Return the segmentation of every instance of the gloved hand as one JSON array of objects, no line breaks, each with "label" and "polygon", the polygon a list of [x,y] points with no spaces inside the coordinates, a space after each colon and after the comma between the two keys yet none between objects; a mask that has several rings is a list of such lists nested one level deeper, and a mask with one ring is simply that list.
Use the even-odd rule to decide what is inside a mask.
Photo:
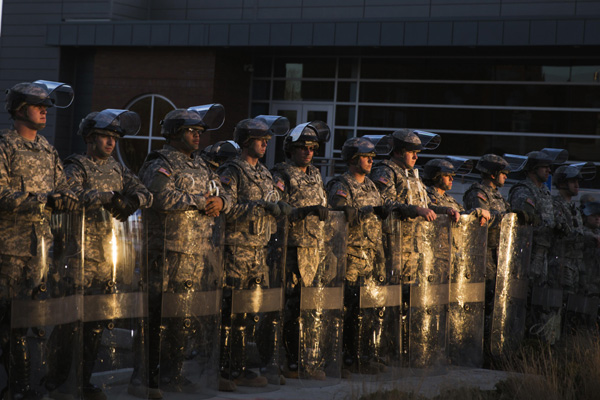
[{"label": "gloved hand", "polygon": [[323,221],[327,219],[329,210],[328,208],[320,205],[316,205],[314,206],[309,206],[296,209],[297,219],[303,219],[307,216],[312,214],[313,215],[318,215],[320,221]]},{"label": "gloved hand", "polygon": [[389,209],[385,206],[377,206],[373,208],[375,214],[378,216],[382,219],[386,219],[389,215],[390,214]]},{"label": "gloved hand", "polygon": [[48,195],[47,202],[47,206],[51,208],[54,212],[73,211],[77,208],[79,204],[79,200],[73,193],[69,192],[55,192]]},{"label": "gloved hand", "polygon": [[410,218],[411,216],[410,211],[407,207],[401,206],[397,206],[392,209],[393,214],[397,216],[398,218],[402,220],[406,220]]},{"label": "gloved hand", "polygon": [[294,208],[287,203],[283,201],[278,201],[277,204],[279,207],[282,215],[288,216],[293,212]]},{"label": "gloved hand", "polygon": [[110,191],[106,191],[108,192],[100,192],[99,191],[98,196],[100,203],[104,206],[106,206],[111,204],[114,196],[114,192]]},{"label": "gloved hand", "polygon": [[131,214],[132,215],[139,207],[139,202],[137,198],[125,196],[118,192],[115,192],[110,205],[109,210],[113,216],[121,222],[125,222]]},{"label": "gloved hand", "polygon": [[281,213],[281,210],[278,204],[274,202],[270,202],[264,201],[261,203],[263,208],[271,215],[274,217],[278,217]]}]

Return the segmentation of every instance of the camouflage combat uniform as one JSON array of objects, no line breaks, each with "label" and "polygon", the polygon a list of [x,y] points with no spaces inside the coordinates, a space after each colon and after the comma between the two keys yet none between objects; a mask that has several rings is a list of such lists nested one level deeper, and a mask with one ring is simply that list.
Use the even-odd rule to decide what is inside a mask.
[{"label": "camouflage combat uniform", "polygon": [[50,223],[51,211],[46,206],[49,193],[70,193],[58,153],[43,136],[37,135],[35,141],[29,141],[20,136],[15,129],[2,131],[0,138],[0,255],[1,259],[0,268],[0,334],[3,362],[8,372],[9,366],[17,372],[11,378],[11,383],[25,387],[29,385],[29,374],[30,362],[27,346],[27,329],[13,330],[16,334],[11,337],[10,325],[11,321],[11,300],[15,298],[30,299],[40,292],[47,279],[52,260],[44,258],[49,252],[53,240]]},{"label": "camouflage combat uniform", "polygon": [[[286,262],[286,295],[284,315],[284,336],[289,366],[294,369],[293,365],[298,363],[298,344],[300,308],[300,287],[310,287],[315,285],[314,279],[324,274],[317,274],[319,268],[324,266],[324,221],[320,221],[318,215],[309,215],[301,219],[291,218],[288,232]],[[272,171],[273,179],[283,201],[297,208],[319,205],[326,206],[327,200],[320,171],[312,165],[307,166],[306,173],[289,161],[276,164]]]},{"label": "camouflage combat uniform", "polygon": [[600,298],[600,248],[597,247],[597,242],[596,237],[600,237],[600,228],[590,228],[584,225],[583,229],[584,235],[586,239],[584,243],[583,256],[586,280],[584,283],[584,293],[589,296]]},{"label": "camouflage combat uniform", "polygon": [[576,206],[574,202],[567,202],[560,194],[553,196],[553,207],[556,226],[562,228],[559,233],[553,236],[552,247],[550,252],[549,271],[550,286],[561,286],[567,293],[582,293],[585,280],[585,270],[583,267],[583,252],[584,240],[583,224],[581,212]]},{"label": "camouflage combat uniform", "polygon": [[369,208],[383,205],[382,198],[373,182],[367,176],[362,184],[360,183],[348,172],[331,180],[327,184],[328,201],[333,209],[348,206],[358,209],[358,220],[350,224],[348,229],[347,256],[344,295],[344,306],[346,311],[344,317],[343,345],[344,349],[344,362],[347,367],[360,368],[377,354],[365,354],[364,351],[370,347],[361,343],[378,331],[383,322],[377,315],[376,309],[370,309],[366,312],[361,311],[359,299],[361,287],[374,287],[386,279],[385,262],[382,240],[382,222]]},{"label": "camouflage combat uniform", "polygon": [[432,186],[428,186],[426,189],[429,199],[430,204],[435,206],[448,207],[456,210],[461,213],[465,211],[464,207],[458,203],[454,197],[445,192],[441,195],[436,188]]},{"label": "camouflage combat uniform", "polygon": [[544,184],[540,187],[536,186],[528,177],[526,179],[517,183],[510,189],[509,196],[509,202],[513,210],[527,210],[534,211],[541,221],[540,225],[534,227],[531,262],[529,267],[528,276],[531,282],[540,286],[545,286],[548,282],[548,252],[552,243],[551,241],[555,226],[555,222],[552,198],[548,189]]},{"label": "camouflage combat uniform", "polygon": [[[199,292],[218,289],[217,285],[221,282],[220,255],[218,241],[212,234],[219,229],[213,229],[218,220],[205,214],[206,196],[215,187],[219,189],[219,196],[223,201],[223,213],[231,207],[230,197],[222,190],[218,177],[200,157],[189,157],[167,143],[161,150],[154,151],[148,155],[140,171],[140,178],[153,195],[153,206],[145,212],[144,219],[148,229],[149,257],[149,320],[151,384],[157,377],[159,347],[163,355],[169,355],[168,359],[161,361],[160,366],[161,380],[175,378],[181,371],[186,344],[190,335],[202,327],[194,326],[183,329],[181,321],[176,318],[164,327],[164,340],[160,341],[161,319],[162,292],[180,293],[179,301],[187,301],[185,294],[191,291]],[[185,309],[190,304],[180,304],[179,309]],[[201,340],[209,340],[204,333]],[[212,324],[219,323],[215,319]]]},{"label": "camouflage combat uniform", "polygon": [[137,198],[140,209],[149,207],[152,202],[152,195],[134,174],[120,164],[112,156],[105,160],[101,160],[82,155],[73,155],[65,159],[65,172],[70,188],[79,198],[85,209],[85,259],[83,287],[99,286],[103,288],[107,282],[114,279],[111,275],[112,270],[111,249],[111,232],[113,228],[111,215],[102,206],[100,193],[114,191],[121,192],[125,195]]}]

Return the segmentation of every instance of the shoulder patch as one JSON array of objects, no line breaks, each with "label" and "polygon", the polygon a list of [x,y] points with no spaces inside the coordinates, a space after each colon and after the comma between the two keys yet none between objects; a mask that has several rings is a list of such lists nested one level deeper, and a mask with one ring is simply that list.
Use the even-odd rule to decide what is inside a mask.
[{"label": "shoulder patch", "polygon": [[342,197],[347,198],[348,194],[348,193],[340,189],[341,190],[337,190],[335,194]]},{"label": "shoulder patch", "polygon": [[527,198],[526,201],[529,204],[533,207],[535,207],[535,203],[534,202],[531,198]]},{"label": "shoulder patch", "polygon": [[379,177],[375,180],[377,181],[384,184],[384,185],[388,185],[389,183],[389,179],[386,178],[382,176],[383,177]]},{"label": "shoulder patch", "polygon": [[220,179],[221,183],[227,185],[228,187],[231,183],[231,178],[226,176],[221,176]]},{"label": "shoulder patch", "polygon": [[479,192],[478,194],[477,192],[477,197],[486,202],[488,202],[488,199],[487,198],[483,193]]},{"label": "shoulder patch", "polygon": [[168,177],[172,176],[171,175],[171,172],[170,172],[166,169],[163,167],[160,168],[156,171],[160,173],[161,173]]},{"label": "shoulder patch", "polygon": [[283,192],[284,190],[285,192],[285,183],[280,179],[278,179],[275,185],[275,186]]}]

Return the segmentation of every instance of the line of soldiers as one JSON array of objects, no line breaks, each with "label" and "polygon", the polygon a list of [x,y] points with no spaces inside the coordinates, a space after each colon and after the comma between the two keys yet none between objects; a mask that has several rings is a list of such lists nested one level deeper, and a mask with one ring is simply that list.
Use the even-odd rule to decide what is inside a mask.
[{"label": "line of soldiers", "polygon": [[[291,129],[287,118],[263,115],[237,123],[233,139],[199,150],[201,134],[221,127],[226,113],[220,104],[174,109],[161,122],[164,147],[149,154],[137,176],[112,158],[118,138],[137,134],[141,125],[139,115],[129,110],[108,109],[86,115],[77,130],[86,144],[86,153],[60,160],[55,149],[38,132],[45,127],[48,107],[68,107],[74,99],[71,86],[55,82],[19,83],[7,91],[6,106],[15,124],[0,135],[0,258],[0,343],[8,380],[2,396],[8,399],[107,399],[128,395],[159,400],[168,393],[269,390],[292,378],[318,387],[355,374],[393,378],[398,367],[432,367],[451,364],[480,367],[485,361],[513,350],[526,334],[553,343],[565,332],[595,327],[600,293],[599,245],[600,203],[591,198],[582,210],[573,204],[579,181],[596,170],[590,163],[558,166],[553,176],[559,194],[553,197],[545,185],[553,164],[565,164],[565,152],[549,148],[522,156],[487,154],[475,166],[483,179],[466,190],[462,207],[449,193],[455,175],[470,172],[473,163],[461,158],[432,159],[423,166],[423,180],[415,167],[419,151],[436,149],[442,139],[438,135],[404,128],[387,135],[347,139],[341,150],[348,171],[325,182],[312,162],[316,149],[330,139],[330,128],[322,121],[305,122]],[[269,170],[260,161],[272,136],[283,135],[286,160]],[[526,177],[511,188],[508,202],[499,192],[510,172],[524,171]],[[377,155],[387,157],[374,165]]]}]

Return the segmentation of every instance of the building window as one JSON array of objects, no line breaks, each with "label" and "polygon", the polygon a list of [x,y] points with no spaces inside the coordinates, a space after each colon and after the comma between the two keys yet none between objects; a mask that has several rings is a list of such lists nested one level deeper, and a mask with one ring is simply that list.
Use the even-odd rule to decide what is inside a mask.
[{"label": "building window", "polygon": [[139,132],[136,136],[126,136],[118,142],[117,149],[118,160],[134,172],[137,173],[142,165],[148,153],[154,150],[162,148],[165,140],[161,133],[161,129],[160,122],[168,112],[176,108],[173,102],[167,98],[163,96],[155,94],[146,94],[138,97],[128,104],[127,109],[137,112],[141,119],[141,128]]}]

